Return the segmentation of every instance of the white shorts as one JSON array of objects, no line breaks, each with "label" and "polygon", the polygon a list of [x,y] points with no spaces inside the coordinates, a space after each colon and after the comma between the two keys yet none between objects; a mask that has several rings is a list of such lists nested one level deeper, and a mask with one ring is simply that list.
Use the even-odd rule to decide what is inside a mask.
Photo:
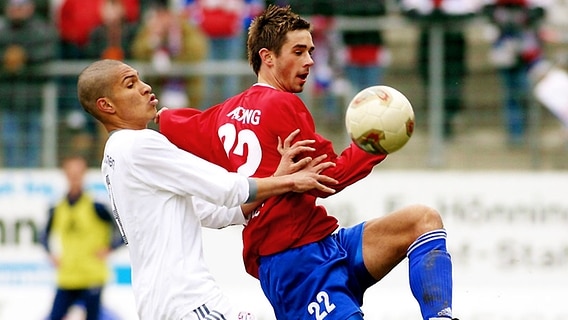
[{"label": "white shorts", "polygon": [[203,305],[194,310],[190,316],[183,320],[255,320],[255,316],[251,313],[246,311],[236,310],[237,308],[232,306],[228,298],[220,294],[219,296],[209,301]]}]

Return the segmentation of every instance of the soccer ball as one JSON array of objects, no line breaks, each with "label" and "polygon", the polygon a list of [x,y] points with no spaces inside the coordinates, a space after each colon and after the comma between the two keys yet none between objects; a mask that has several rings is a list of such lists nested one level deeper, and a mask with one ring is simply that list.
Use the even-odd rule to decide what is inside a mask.
[{"label": "soccer ball", "polygon": [[404,146],[413,134],[415,117],[412,106],[408,99],[399,91],[389,86],[380,85],[366,88],[357,93],[350,102],[347,109],[345,117],[347,132],[352,140],[358,147],[367,152],[373,154],[387,154],[395,152]]}]

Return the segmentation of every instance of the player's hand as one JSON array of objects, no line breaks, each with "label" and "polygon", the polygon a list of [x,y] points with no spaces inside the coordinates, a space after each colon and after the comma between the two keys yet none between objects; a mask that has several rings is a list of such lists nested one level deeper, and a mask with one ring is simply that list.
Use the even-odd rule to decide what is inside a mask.
[{"label": "player's hand", "polygon": [[335,166],[335,163],[331,162],[322,162],[327,156],[326,154],[319,156],[312,160],[301,170],[291,175],[294,180],[293,192],[304,192],[315,189],[328,193],[335,193],[335,189],[329,187],[328,185],[338,184],[338,181],[328,176],[321,174],[324,170]]},{"label": "player's hand", "polygon": [[109,248],[104,248],[95,252],[95,254],[98,259],[103,261],[107,259],[107,258],[110,254],[111,253],[111,249]]},{"label": "player's hand", "polygon": [[294,181],[294,186],[292,189],[293,192],[305,192],[314,189],[329,193],[335,193],[335,189],[328,187],[328,185],[338,184],[337,180],[330,177],[322,174],[318,172],[312,172],[311,170],[321,171],[326,169],[335,165],[335,163],[331,162],[323,162],[314,167],[310,169],[304,169],[292,174],[291,176]]},{"label": "player's hand", "polygon": [[307,145],[314,143],[316,140],[300,140],[293,144],[291,143],[301,130],[296,128],[283,142],[279,136],[277,149],[281,156],[281,160],[276,170],[273,175],[275,176],[279,176],[293,173],[298,171],[310,164],[313,159],[310,157],[306,157],[297,161],[293,160],[301,153],[315,151],[314,147],[310,147]]},{"label": "player's hand", "polygon": [[52,265],[56,268],[58,268],[60,264],[60,260],[56,255],[50,254],[49,257],[49,259]]},{"label": "player's hand", "polygon": [[159,118],[161,114],[164,110],[168,110],[168,108],[166,107],[162,107],[156,114],[154,118],[154,123],[159,124]]}]

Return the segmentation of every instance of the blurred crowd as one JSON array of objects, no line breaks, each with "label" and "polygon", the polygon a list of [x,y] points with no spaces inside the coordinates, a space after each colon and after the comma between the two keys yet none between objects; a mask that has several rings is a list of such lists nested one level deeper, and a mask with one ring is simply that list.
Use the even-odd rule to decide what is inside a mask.
[{"label": "blurred crowd", "polygon": [[[52,61],[72,61],[105,58],[146,62],[152,65],[157,72],[146,78],[160,99],[162,105],[172,108],[189,107],[205,109],[237,93],[244,84],[235,76],[210,76],[192,75],[177,77],[167,75],[173,63],[196,63],[206,61],[245,60],[246,32],[250,21],[269,4],[289,5],[299,14],[310,17],[316,49],[314,53],[315,65],[312,71],[310,93],[322,107],[320,117],[327,126],[342,126],[345,103],[336,98],[341,95],[348,96],[365,87],[381,83],[392,58],[381,28],[338,27],[338,16],[365,20],[395,13],[420,25],[417,62],[424,86],[429,86],[429,36],[427,25],[433,21],[448,23],[443,35],[444,87],[444,137],[451,140],[453,133],[453,119],[463,108],[462,89],[467,70],[465,62],[467,43],[462,29],[452,27],[452,21],[474,16],[487,18],[497,31],[489,58],[501,75],[503,86],[503,113],[510,144],[523,144],[526,123],[527,75],[531,67],[543,58],[540,25],[546,16],[548,3],[536,0],[358,0],[346,4],[339,0],[38,0],[2,0],[0,4],[4,10],[0,20],[0,53],[2,60],[0,71],[0,158],[4,167],[41,167],[42,103],[43,84],[49,79],[36,69]],[[106,137],[97,125],[85,116],[76,98],[76,75],[57,76],[57,108],[61,158],[67,153],[82,153],[94,165],[99,164],[100,140]]]}]

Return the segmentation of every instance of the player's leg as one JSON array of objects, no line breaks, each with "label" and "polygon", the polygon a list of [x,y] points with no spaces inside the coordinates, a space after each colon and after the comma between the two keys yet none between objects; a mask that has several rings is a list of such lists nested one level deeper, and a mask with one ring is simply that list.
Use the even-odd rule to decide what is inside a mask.
[{"label": "player's leg", "polygon": [[98,320],[99,318],[101,307],[101,301],[102,287],[93,287],[95,288],[90,288],[83,290],[82,297],[85,303],[86,315],[87,315],[86,320]]},{"label": "player's leg", "polygon": [[350,271],[347,254],[336,240],[336,236],[329,236],[317,242],[311,243],[276,254],[260,257],[259,279],[264,293],[273,307],[276,319],[320,319],[331,320],[362,319],[362,312],[360,308],[362,301],[362,293],[358,294],[357,289],[358,285],[350,276]]},{"label": "player's leg", "polygon": [[365,225],[363,233],[363,259],[368,270],[375,279],[380,280],[387,274],[408,255],[409,261],[409,275],[411,289],[420,306],[423,319],[430,319],[440,317],[451,318],[452,296],[452,271],[451,260],[446,248],[446,233],[443,227],[442,219],[437,211],[425,206],[416,205],[403,208],[383,217],[368,221]]},{"label": "player's leg", "polygon": [[76,290],[66,290],[58,288],[56,292],[51,312],[48,319],[51,320],[60,320],[64,318],[71,307],[78,297],[76,294]]}]

